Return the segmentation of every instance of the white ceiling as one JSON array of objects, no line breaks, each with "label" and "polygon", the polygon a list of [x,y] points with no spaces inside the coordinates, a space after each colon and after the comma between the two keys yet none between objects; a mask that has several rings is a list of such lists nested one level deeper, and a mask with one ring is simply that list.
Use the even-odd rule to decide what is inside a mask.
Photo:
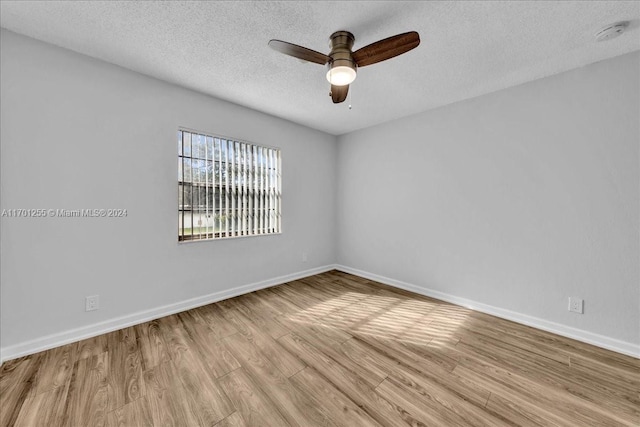
[{"label": "white ceiling", "polygon": [[[0,25],[10,30],[94,57],[185,87],[337,135],[526,82],[640,49],[640,3],[607,1],[575,2],[515,1],[419,2],[415,1],[265,2],[47,1],[2,1],[0,5]],[[271,50],[266,43],[271,39],[281,39],[328,54],[328,36],[336,30],[349,30],[356,36],[354,50],[385,37],[412,30],[419,31],[422,42],[418,48],[399,57],[361,69],[352,87],[351,111],[347,103],[332,105],[323,66],[303,62]],[[621,20],[632,21],[629,30],[619,38],[597,43],[593,36],[600,27]]]}]

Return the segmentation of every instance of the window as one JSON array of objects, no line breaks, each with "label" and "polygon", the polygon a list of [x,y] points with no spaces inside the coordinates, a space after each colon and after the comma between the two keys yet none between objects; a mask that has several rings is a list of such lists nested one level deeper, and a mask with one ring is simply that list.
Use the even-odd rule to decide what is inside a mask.
[{"label": "window", "polygon": [[224,238],[281,233],[281,165],[280,150],[272,148],[184,130],[179,130],[178,135],[178,241],[185,241]]}]

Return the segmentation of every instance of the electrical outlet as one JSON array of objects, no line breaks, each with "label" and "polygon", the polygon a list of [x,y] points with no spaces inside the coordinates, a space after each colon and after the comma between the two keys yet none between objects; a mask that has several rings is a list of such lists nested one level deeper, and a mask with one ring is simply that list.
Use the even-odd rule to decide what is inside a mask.
[{"label": "electrical outlet", "polygon": [[569,311],[574,312],[581,314],[583,314],[583,299],[576,298],[572,297],[569,297]]},{"label": "electrical outlet", "polygon": [[93,295],[95,296],[90,296],[86,297],[85,304],[85,311],[91,311],[98,310],[99,308],[99,295]]},{"label": "electrical outlet", "polygon": [[301,255],[302,262],[307,262],[308,257],[307,252],[302,252],[302,257]]}]

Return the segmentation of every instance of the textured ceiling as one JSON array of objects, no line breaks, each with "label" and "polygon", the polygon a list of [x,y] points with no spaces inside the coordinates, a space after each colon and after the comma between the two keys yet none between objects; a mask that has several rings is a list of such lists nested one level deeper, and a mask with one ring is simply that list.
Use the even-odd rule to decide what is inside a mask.
[{"label": "textured ceiling", "polygon": [[[412,2],[350,2],[262,2],[48,1],[4,1],[0,1],[0,25],[10,30],[116,64],[173,83],[333,134],[340,134],[501,89],[640,49],[640,2],[573,2],[522,1]],[[328,36],[336,30],[349,30],[356,36],[355,49],[389,36],[412,30],[420,32],[422,44],[413,51],[388,61],[360,69],[352,88],[351,103],[332,104],[323,66],[303,62],[268,49],[267,42],[272,38],[285,40],[328,54]],[[631,20],[631,26],[623,36],[604,42],[596,43],[593,36],[600,27],[620,20]]]}]

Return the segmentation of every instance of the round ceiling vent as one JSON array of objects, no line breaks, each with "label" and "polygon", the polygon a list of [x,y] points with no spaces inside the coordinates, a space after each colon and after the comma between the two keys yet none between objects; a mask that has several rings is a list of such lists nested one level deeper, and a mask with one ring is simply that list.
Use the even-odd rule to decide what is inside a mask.
[{"label": "round ceiling vent", "polygon": [[597,32],[596,31],[595,37],[597,41],[604,41],[620,36],[625,30],[629,23],[627,21],[623,21],[608,25],[602,28]]}]

